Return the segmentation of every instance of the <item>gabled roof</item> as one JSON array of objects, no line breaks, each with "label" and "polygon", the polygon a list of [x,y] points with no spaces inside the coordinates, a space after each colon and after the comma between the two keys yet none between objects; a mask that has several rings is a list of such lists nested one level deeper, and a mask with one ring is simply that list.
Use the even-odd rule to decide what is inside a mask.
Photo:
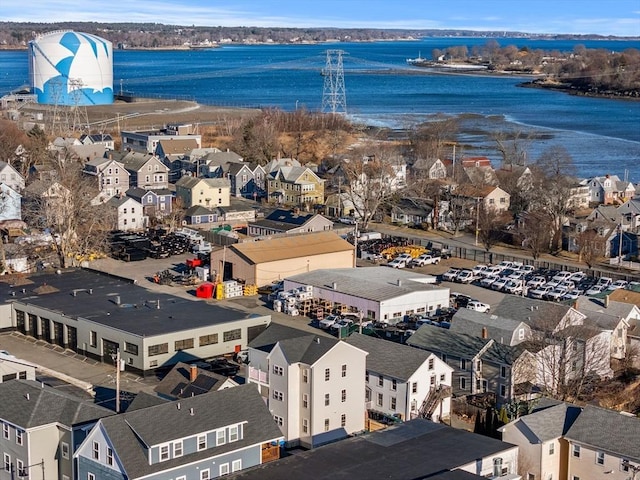
[{"label": "gabled roof", "polygon": [[301,212],[298,210],[280,209],[276,209],[266,216],[265,220],[271,221],[284,224],[289,224],[295,226],[301,226],[308,222],[312,218],[317,214],[310,212]]},{"label": "gabled roof", "polygon": [[500,343],[510,344],[515,331],[524,326],[522,321],[509,318],[501,317],[495,314],[482,313],[465,308],[460,308],[452,318],[450,330],[457,333],[462,333],[477,337],[482,337],[483,333],[483,329],[486,329],[487,338],[491,338]]},{"label": "gabled roof", "polygon": [[278,341],[308,336],[309,332],[286,326],[273,322],[269,324],[269,326],[247,345],[252,348],[266,352],[270,352]]},{"label": "gabled roof", "polygon": [[130,171],[139,172],[149,161],[155,160],[165,170],[168,168],[161,162],[159,158],[152,154],[148,153],[144,153],[132,151],[126,154],[121,160],[126,169]]},{"label": "gabled roof", "polygon": [[249,164],[241,163],[231,163],[228,167],[228,173],[232,175],[237,175],[241,170],[246,169],[251,173],[253,173],[253,170]]},{"label": "gabled roof", "polygon": [[581,413],[581,408],[567,403],[560,403],[560,404],[543,409],[521,417],[513,422],[513,424],[520,422],[526,426],[542,443],[551,440],[564,436]]},{"label": "gabled roof", "polygon": [[162,148],[162,152],[166,155],[185,155],[192,151],[198,147],[198,143],[196,139],[164,139],[159,141],[158,144]]},{"label": "gabled roof", "polygon": [[102,417],[113,415],[111,411],[87,401],[84,401],[35,381],[25,380],[12,380],[0,383],[0,419],[4,420],[25,429],[33,428],[55,423],[60,423],[67,426],[71,426],[96,420]]},{"label": "gabled roof", "polygon": [[289,364],[300,363],[312,365],[329,351],[339,342],[336,338],[320,336],[312,334],[301,337],[297,337],[281,340],[277,342]]},{"label": "gabled roof", "polygon": [[114,196],[105,202],[105,206],[106,205],[110,207],[118,208],[128,202],[134,202],[137,207],[142,205],[132,197],[124,196],[118,197],[120,196]]},{"label": "gabled roof", "polygon": [[483,186],[478,186],[470,184],[463,184],[454,190],[454,193],[461,196],[469,198],[485,198],[495,191],[495,190],[499,190],[508,196],[510,195],[499,187],[491,185]]},{"label": "gabled roof", "polygon": [[129,412],[167,403],[169,400],[160,397],[143,391],[140,391],[131,402],[125,411]]},{"label": "gabled roof", "polygon": [[229,188],[230,186],[229,180],[224,178],[204,178],[186,175],[182,177],[176,182],[176,186],[182,187],[188,189],[193,189],[203,181],[208,187],[213,188]]},{"label": "gabled roof", "polygon": [[414,348],[387,340],[370,336],[354,333],[344,341],[368,353],[366,364],[367,370],[403,381],[407,381],[428,359],[432,354],[426,351]]},{"label": "gabled roof", "polygon": [[607,451],[634,462],[640,462],[640,419],[634,416],[626,415],[616,411],[587,405],[564,437],[570,440],[591,446],[595,449]]},{"label": "gabled roof", "polygon": [[[157,393],[177,399],[180,398],[185,398],[213,391],[217,391],[229,378],[182,362],[179,362],[172,368],[154,389]],[[191,377],[191,367],[196,369],[196,377],[192,382]]]},{"label": "gabled roof", "polygon": [[291,158],[279,158],[277,159],[273,159],[266,164],[264,168],[267,173],[271,172],[285,166],[298,166],[296,167],[302,166],[298,160]]},{"label": "gabled roof", "polygon": [[319,232],[260,241],[235,244],[228,247],[245,258],[251,263],[256,264],[313,255],[317,255],[348,251],[353,251],[353,246],[334,232],[328,231]]},{"label": "gabled roof", "polygon": [[[102,419],[101,423],[109,439],[129,478],[137,478],[141,477],[251,446],[279,439],[282,435],[255,386],[248,384],[183,399]],[[150,465],[145,445],[150,446],[168,442],[246,421],[243,426],[243,436],[241,440],[210,448],[174,459]]]},{"label": "gabled roof", "polygon": [[595,322],[597,326],[603,329],[610,330],[615,329],[622,319],[628,318],[635,310],[638,311],[638,307],[634,305],[622,302],[614,301],[591,297],[581,296],[577,300],[576,309],[580,312],[587,316],[587,319]]},{"label": "gabled roof", "polygon": [[528,298],[519,296],[507,295],[503,299],[493,310],[494,314],[501,317],[522,321],[534,329],[536,325],[543,324],[548,326],[550,321],[556,326],[568,314],[572,307],[567,305]]},{"label": "gabled roof", "polygon": [[188,208],[185,212],[185,216],[188,217],[208,215],[212,215],[216,213],[216,211],[212,209],[209,209],[201,205],[195,205],[193,206]]}]

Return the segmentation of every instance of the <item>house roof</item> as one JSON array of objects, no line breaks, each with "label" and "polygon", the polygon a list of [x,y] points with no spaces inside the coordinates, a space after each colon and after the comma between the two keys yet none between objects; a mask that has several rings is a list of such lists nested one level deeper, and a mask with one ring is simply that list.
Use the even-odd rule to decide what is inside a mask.
[{"label": "house roof", "polygon": [[275,230],[284,231],[292,230],[300,227],[311,221],[312,219],[319,218],[324,219],[328,225],[333,225],[333,222],[332,222],[321,215],[310,212],[304,212],[282,209],[277,209],[262,220],[251,222],[251,224]]},{"label": "house roof", "polygon": [[[185,398],[217,390],[229,379],[222,375],[204,370],[196,366],[192,366],[183,362],[179,362],[171,369],[154,389],[154,391],[160,394],[177,399],[180,398]],[[196,369],[196,377],[192,382],[191,377],[191,367]]]},{"label": "house roof", "polygon": [[167,168],[154,154],[148,153],[144,153],[132,151],[127,153],[122,157],[121,161],[126,169],[130,171],[139,172],[149,161],[156,160],[162,167],[166,172]]},{"label": "house roof", "polygon": [[[309,332],[286,326],[272,322],[269,326],[248,344],[249,347],[266,352],[270,352],[278,341],[308,336]],[[323,333],[319,331],[318,333]]]},{"label": "house roof", "polygon": [[457,333],[462,333],[477,337],[482,337],[483,333],[483,329],[486,329],[487,338],[491,338],[500,343],[510,344],[513,337],[514,332],[520,328],[524,327],[523,322],[513,319],[497,316],[499,315],[478,312],[464,308],[460,308],[452,318],[450,330]]},{"label": "house roof", "polygon": [[66,394],[56,389],[44,385],[39,382],[27,380],[13,380],[0,383],[0,419],[25,429],[34,428],[54,423],[58,423],[69,426],[85,423],[114,414],[113,412],[88,401]]},{"label": "house roof", "polygon": [[197,148],[198,144],[197,140],[194,138],[192,139],[164,139],[159,141],[158,144],[162,147],[162,152],[166,155],[185,155]]},{"label": "house roof", "polygon": [[571,440],[613,453],[634,462],[640,462],[640,418],[623,414],[616,411],[587,405],[568,431],[565,437]]},{"label": "house roof", "polygon": [[366,366],[367,370],[403,381],[407,381],[427,360],[431,355],[429,352],[417,349],[391,341],[360,334],[354,333],[346,339],[346,342],[356,347],[369,353],[367,357]]},{"label": "house roof", "polygon": [[540,441],[544,442],[559,438],[565,435],[578,417],[581,411],[580,407],[565,403],[560,404],[534,412],[528,415],[523,416],[513,422],[514,423],[520,422],[526,426]]},{"label": "house roof", "polygon": [[124,195],[126,196],[115,196],[108,199],[105,203],[105,205],[116,208],[118,208],[128,202],[132,202],[137,205],[141,206],[140,202],[136,201],[134,198]]},{"label": "house roof", "polygon": [[477,198],[475,197],[485,198],[489,195],[496,190],[503,191],[505,195],[509,196],[509,194],[503,190],[496,186],[490,185],[482,186],[478,186],[471,184],[464,184],[455,189],[454,193],[461,196],[469,198]]},{"label": "house roof", "polygon": [[492,310],[495,315],[506,318],[520,320],[535,329],[536,325],[553,323],[555,326],[564,318],[571,309],[571,307],[567,305],[528,298],[519,296],[508,295]]},{"label": "house roof", "polygon": [[518,347],[512,347],[498,343],[490,339],[485,339],[455,332],[440,327],[428,325],[422,325],[407,341],[408,345],[424,349],[436,353],[443,353],[449,356],[466,359],[471,359],[477,355],[490,341],[492,345],[488,347],[482,356],[483,361],[487,361],[498,364],[505,365],[511,365],[518,356],[522,350]]},{"label": "house roof", "polygon": [[167,403],[169,400],[160,397],[143,391],[140,391],[131,402],[126,409],[127,413],[128,412],[162,404]]},{"label": "house roof", "polygon": [[623,303],[629,303],[633,305],[640,306],[640,292],[624,289],[617,289],[610,293],[609,296],[610,301],[615,301]]},{"label": "house roof", "polygon": [[637,306],[631,304],[609,300],[591,297],[581,296],[577,298],[576,309],[580,312],[586,315],[588,319],[596,323],[597,326],[603,329],[610,330],[615,329],[622,319],[627,319],[632,314],[634,310],[638,310]]},{"label": "house roof", "polygon": [[211,215],[216,213],[216,211],[212,209],[209,209],[203,206],[198,204],[188,208],[185,212],[185,216],[188,217],[208,215]]},{"label": "house roof", "polygon": [[204,178],[192,176],[182,176],[176,183],[176,185],[187,189],[193,189],[203,181],[208,187],[213,188],[229,188],[230,184],[228,179],[224,178]]},{"label": "house roof", "polygon": [[[138,478],[254,445],[279,439],[282,435],[267,408],[255,385],[249,384],[208,393],[129,412],[103,419],[101,422],[129,478]],[[243,438],[235,442],[229,442],[223,445],[188,454],[178,458],[150,465],[148,456],[144,445],[151,446],[194,435],[199,433],[212,431],[225,426],[245,422],[243,428]]]},{"label": "house roof", "polygon": [[287,478],[303,478],[311,480],[334,480],[338,478],[404,480],[421,478],[470,479],[477,477],[464,474],[459,476],[455,470],[451,475],[440,477],[436,476],[499,453],[516,447],[511,444],[423,419],[416,419],[389,427],[380,431],[352,437],[341,441],[302,452],[240,472],[234,478],[245,480],[255,479],[272,480]]},{"label": "house roof", "polygon": [[300,363],[312,365],[334,347],[339,341],[335,338],[310,334],[306,336],[284,339],[277,342],[289,364]]},{"label": "house roof", "polygon": [[305,234],[254,242],[235,244],[229,247],[252,263],[257,264],[301,257],[348,251],[352,251],[355,247],[335,233],[330,231]]},{"label": "house roof", "polygon": [[430,277],[420,274],[396,269],[392,269],[385,266],[370,267],[327,269],[321,269],[287,277],[286,280],[333,291],[335,283],[335,290],[345,294],[379,302],[403,296],[413,292],[430,291],[444,291],[448,289],[427,282]]}]

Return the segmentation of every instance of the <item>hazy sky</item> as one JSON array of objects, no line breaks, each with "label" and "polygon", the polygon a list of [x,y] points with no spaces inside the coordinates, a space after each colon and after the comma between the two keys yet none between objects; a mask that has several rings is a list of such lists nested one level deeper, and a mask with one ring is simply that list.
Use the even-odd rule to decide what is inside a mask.
[{"label": "hazy sky", "polygon": [[12,0],[0,0],[0,21],[22,21],[41,22],[62,21],[129,22],[153,22],[176,25],[219,26],[345,27],[432,29],[456,29],[514,31],[537,33],[570,33],[627,36],[640,36],[640,0],[429,0],[280,0],[181,0],[171,1],[123,0],[106,2],[102,0],[30,0],[25,4]]}]

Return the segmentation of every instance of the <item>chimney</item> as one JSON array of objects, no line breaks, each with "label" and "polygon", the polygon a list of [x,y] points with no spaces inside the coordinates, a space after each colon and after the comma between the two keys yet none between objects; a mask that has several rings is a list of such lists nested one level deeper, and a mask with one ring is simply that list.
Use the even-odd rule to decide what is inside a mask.
[{"label": "chimney", "polygon": [[488,337],[488,332],[487,328],[483,326],[482,329],[482,333],[481,338],[483,339],[487,339]]},{"label": "chimney", "polygon": [[194,414],[194,409],[192,408],[191,407],[189,412],[190,416],[193,416]]},{"label": "chimney", "polygon": [[608,308],[610,303],[610,299],[609,295],[606,295],[604,298],[604,307],[607,308]]},{"label": "chimney", "polygon": [[26,396],[26,400],[30,400],[30,394],[28,393],[26,393],[25,398]]},{"label": "chimney", "polygon": [[333,290],[337,290],[337,283],[335,282],[332,283],[332,288]]},{"label": "chimney", "polygon": [[116,305],[120,305],[121,303],[121,299],[119,295],[118,294],[115,298],[115,303]]},{"label": "chimney", "polygon": [[194,365],[191,365],[190,368],[190,382],[194,382],[196,380],[198,373],[198,367]]},{"label": "chimney", "polygon": [[397,279],[397,286],[402,286],[402,281],[401,279]]},{"label": "chimney", "polygon": [[316,337],[315,342],[318,344],[320,344],[320,338],[318,337]]},{"label": "chimney", "polygon": [[180,410],[181,409],[181,405],[180,402],[177,402],[176,406],[177,408],[177,410]]}]

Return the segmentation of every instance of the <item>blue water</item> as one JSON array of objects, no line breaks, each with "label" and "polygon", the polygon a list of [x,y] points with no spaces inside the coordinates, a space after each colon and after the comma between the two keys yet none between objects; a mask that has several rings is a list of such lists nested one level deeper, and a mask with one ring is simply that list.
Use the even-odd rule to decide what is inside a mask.
[{"label": "blue water", "polygon": [[[218,49],[185,51],[114,51],[114,91],[124,90],[136,94],[192,99],[202,103],[235,106],[277,107],[288,110],[300,108],[316,111],[321,109],[324,77],[319,74],[325,65],[327,48],[345,50],[344,63],[347,109],[352,120],[371,125],[405,128],[439,113],[453,115],[472,113],[482,117],[493,116],[504,119],[507,123],[466,119],[482,132],[463,137],[467,154],[486,155],[496,162],[500,161],[489,130],[507,128],[512,130],[547,135],[527,144],[528,159],[534,160],[549,146],[562,145],[570,152],[580,176],[615,174],[640,182],[640,102],[579,97],[543,90],[517,87],[523,78],[431,74],[407,66],[406,58],[429,57],[433,49],[463,44],[471,48],[488,40],[478,38],[431,38],[417,41],[291,45],[226,46]],[[614,51],[640,47],[639,41],[592,41],[588,42],[516,39],[498,39],[499,44],[549,50],[572,50],[577,44]],[[27,52],[0,51],[0,95],[28,82]]]}]

